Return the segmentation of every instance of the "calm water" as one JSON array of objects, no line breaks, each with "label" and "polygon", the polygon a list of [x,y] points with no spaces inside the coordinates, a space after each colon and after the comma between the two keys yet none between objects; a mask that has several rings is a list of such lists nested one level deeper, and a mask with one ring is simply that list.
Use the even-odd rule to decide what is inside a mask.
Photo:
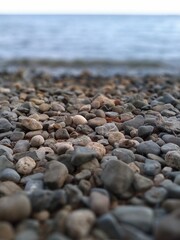
[{"label": "calm water", "polygon": [[10,16],[0,15],[0,59],[4,60],[19,59],[40,59],[53,60],[72,61],[79,60],[88,61],[109,62],[120,63],[125,65],[129,63],[134,66],[138,63],[140,65],[164,66],[164,64],[178,69],[180,65],[180,16],[99,16],[95,16],[51,15],[34,16],[30,15],[23,16],[19,15],[12,15]]}]

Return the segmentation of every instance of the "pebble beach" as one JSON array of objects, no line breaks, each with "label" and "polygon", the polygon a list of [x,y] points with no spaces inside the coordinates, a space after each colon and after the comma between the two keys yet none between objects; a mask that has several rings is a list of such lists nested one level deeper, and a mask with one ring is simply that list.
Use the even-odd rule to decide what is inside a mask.
[{"label": "pebble beach", "polygon": [[95,76],[85,72],[77,76],[71,75],[54,76],[46,73],[34,74],[27,80],[25,73],[21,71],[9,72],[1,70],[0,75],[0,240],[98,240],[180,240],[180,89],[180,77],[170,75],[148,75],[139,77],[116,75],[107,77]]}]

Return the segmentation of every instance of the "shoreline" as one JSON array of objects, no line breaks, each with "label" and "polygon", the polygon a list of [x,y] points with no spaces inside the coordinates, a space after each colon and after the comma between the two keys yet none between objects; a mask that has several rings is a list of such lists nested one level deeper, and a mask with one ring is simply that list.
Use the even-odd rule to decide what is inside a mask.
[{"label": "shoreline", "polygon": [[44,72],[21,70],[12,72],[4,70],[0,74],[0,187],[0,238],[5,238],[8,233],[9,239],[20,238],[31,235],[33,239],[45,239],[49,240],[58,239],[97,240],[124,239],[143,240],[180,239],[180,233],[178,229],[174,229],[174,225],[179,226],[180,194],[180,75],[167,75],[147,74],[142,77],[137,75],[131,76],[120,74],[109,76],[95,75],[85,71],[78,75],[68,74],[55,74]]}]

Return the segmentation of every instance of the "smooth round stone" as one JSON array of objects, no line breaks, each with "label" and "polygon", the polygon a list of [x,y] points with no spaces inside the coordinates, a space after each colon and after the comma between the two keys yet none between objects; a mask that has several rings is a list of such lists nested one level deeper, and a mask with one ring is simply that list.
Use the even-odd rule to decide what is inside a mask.
[{"label": "smooth round stone", "polygon": [[159,145],[157,144],[151,140],[147,141],[145,141],[141,143],[137,146],[137,152],[141,154],[146,155],[149,153],[156,154],[154,155],[159,155],[161,150],[160,149]]},{"label": "smooth round stone", "polygon": [[106,150],[104,146],[101,144],[97,142],[91,142],[87,144],[87,147],[94,150],[95,151],[97,155],[96,155],[98,159],[102,159],[105,154],[106,154]]},{"label": "smooth round stone", "polygon": [[42,124],[38,121],[34,119],[29,117],[30,118],[23,118],[21,121],[22,126],[28,129],[29,130],[33,130],[31,131],[37,130],[41,130],[43,128]]},{"label": "smooth round stone", "polygon": [[105,187],[106,188],[110,191],[117,195],[120,195],[128,191],[134,180],[134,174],[132,170],[124,163],[122,161],[116,160],[110,160],[105,166],[105,167],[102,172],[101,177],[103,183]]},{"label": "smooth round stone", "polygon": [[6,156],[2,155],[1,157],[0,155],[0,172],[5,169],[8,168],[14,168],[14,164],[10,161],[8,160]]},{"label": "smooth round stone", "polygon": [[13,194],[17,192],[21,192],[22,190],[18,185],[11,181],[3,181],[5,182],[1,182],[0,185],[0,194],[1,198],[3,196],[8,196]]},{"label": "smooth round stone", "polygon": [[119,131],[116,125],[114,124],[116,123],[106,123],[103,125],[95,128],[95,131],[100,135],[105,136],[103,137],[108,137],[111,132],[119,132]]},{"label": "smooth round stone", "polygon": [[94,150],[87,147],[76,147],[74,152],[73,153],[71,161],[72,165],[77,166],[83,165],[82,164],[87,162],[90,161],[95,158],[97,154],[96,153]]},{"label": "smooth round stone", "polygon": [[168,193],[166,189],[162,187],[152,187],[151,189],[146,192],[145,191],[144,197],[147,202],[148,203],[152,205],[156,205],[162,203],[165,199],[166,198]]},{"label": "smooth round stone", "polygon": [[76,128],[76,130],[78,133],[87,134],[87,135],[94,132],[92,128],[90,126],[86,125],[78,125]]},{"label": "smooth round stone", "polygon": [[30,215],[31,211],[31,205],[29,200],[25,195],[19,194],[14,194],[16,195],[7,196],[0,198],[0,220],[8,221],[12,222],[19,221],[25,219]]},{"label": "smooth round stone", "polygon": [[136,162],[132,162],[128,164],[128,165],[134,173],[140,173],[140,168],[134,163]]},{"label": "smooth round stone", "polygon": [[161,173],[160,173],[156,175],[153,180],[155,185],[156,186],[160,185],[161,182],[164,181],[165,178],[163,174]]},{"label": "smooth round stone", "polygon": [[1,222],[0,223],[0,239],[3,240],[10,240],[14,239],[14,231],[13,227],[10,223],[3,221]]},{"label": "smooth round stone", "polygon": [[125,138],[124,134],[120,132],[110,132],[108,136],[108,140],[111,145],[115,145],[114,144],[119,142],[120,140]]},{"label": "smooth round stone", "polygon": [[43,104],[39,105],[39,108],[40,112],[44,112],[48,111],[51,107],[51,105],[46,103],[41,103]]},{"label": "smooth round stone", "polygon": [[145,126],[140,126],[138,129],[138,136],[144,138],[148,137],[149,136],[153,133],[154,129],[154,127],[149,125]]},{"label": "smooth round stone", "polygon": [[12,129],[12,126],[10,122],[5,118],[0,118],[0,133],[8,132],[8,131]]},{"label": "smooth round stone", "polygon": [[16,169],[18,173],[25,175],[30,174],[32,172],[36,165],[36,162],[32,158],[27,156],[27,157],[20,158],[16,164]]},{"label": "smooth round stone", "polygon": [[9,181],[7,180],[17,183],[19,182],[21,177],[20,176],[15,170],[10,168],[8,168],[4,169],[1,173],[0,171],[0,180],[3,181]]},{"label": "smooth round stone", "polygon": [[31,139],[30,143],[32,147],[41,147],[39,146],[43,145],[44,141],[45,141],[43,137],[44,136],[38,135],[34,136],[31,138]]},{"label": "smooth round stone", "polygon": [[80,210],[76,210],[69,214],[66,221],[66,228],[69,235],[71,237],[75,239],[80,239],[87,236],[95,222],[95,216],[93,212],[89,210],[82,209]]},{"label": "smooth round stone", "polygon": [[95,171],[98,167],[99,168],[100,165],[97,159],[95,157],[94,159],[83,164],[78,167],[79,170],[83,170],[86,169],[91,171]]},{"label": "smooth round stone", "polygon": [[83,193],[85,195],[89,194],[91,188],[91,184],[88,180],[84,179],[80,180],[80,181],[78,186],[79,188]]},{"label": "smooth round stone", "polygon": [[121,206],[116,208],[115,208],[112,213],[115,218],[121,223],[129,224],[134,226],[135,227],[136,227],[144,232],[148,232],[152,230],[154,219],[154,214],[152,209],[148,207],[140,206]]},{"label": "smooth round stone", "polygon": [[136,148],[139,144],[140,143],[136,140],[126,139],[121,139],[118,144],[119,147],[126,148]]},{"label": "smooth round stone", "polygon": [[120,160],[128,164],[129,163],[133,162],[135,161],[135,157],[134,153],[130,150],[123,148],[117,148],[112,151],[112,155],[115,156]]},{"label": "smooth round stone", "polygon": [[89,201],[91,210],[97,215],[99,216],[100,215],[104,214],[108,212],[110,207],[110,200],[108,192],[105,190],[100,189],[96,188],[98,189],[92,189],[90,194]]},{"label": "smooth round stone", "polygon": [[154,160],[146,159],[143,169],[144,174],[150,176],[154,176],[158,174],[159,172],[160,174],[161,169],[161,165],[158,161]]},{"label": "smooth round stone", "polygon": [[148,153],[147,156],[148,158],[154,160],[158,161],[161,165],[166,165],[165,160],[161,157],[151,153]]},{"label": "smooth round stone", "polygon": [[153,186],[153,182],[152,180],[137,173],[135,173],[134,178],[133,185],[136,191],[138,192],[142,192],[147,190]]},{"label": "smooth round stone", "polygon": [[171,143],[166,143],[168,144],[164,144],[161,148],[161,151],[166,154],[167,152],[172,151],[180,151],[180,147],[178,145]]},{"label": "smooth round stone", "polygon": [[13,149],[14,154],[15,153],[19,153],[28,151],[30,147],[30,144],[28,140],[18,140],[15,145]]},{"label": "smooth round stone", "polygon": [[47,168],[44,175],[44,182],[48,187],[53,189],[56,188],[61,188],[63,185],[68,175],[68,171],[67,167],[63,164],[57,161],[53,160],[47,164]]},{"label": "smooth round stone", "polygon": [[73,123],[76,125],[82,125],[87,123],[86,117],[85,119],[83,116],[79,115],[75,115],[73,118]]},{"label": "smooth round stone", "polygon": [[179,240],[180,238],[180,211],[178,210],[173,213],[168,215],[161,219],[159,223],[156,228],[155,235],[156,239],[159,240],[168,240],[172,239],[175,240]]},{"label": "smooth round stone", "polygon": [[167,165],[173,168],[178,168],[176,169],[180,170],[180,151],[170,151],[166,153],[165,157],[165,161]]},{"label": "smooth round stone", "polygon": [[93,128],[95,128],[99,126],[101,126],[105,124],[107,122],[105,118],[100,117],[96,117],[94,118],[93,118],[89,120],[88,121],[88,125]]}]

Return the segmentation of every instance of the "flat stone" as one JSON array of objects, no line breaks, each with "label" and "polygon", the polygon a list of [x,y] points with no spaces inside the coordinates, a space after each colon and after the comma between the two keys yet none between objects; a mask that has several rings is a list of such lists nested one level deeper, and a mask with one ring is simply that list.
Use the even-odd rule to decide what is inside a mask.
[{"label": "flat stone", "polygon": [[83,165],[82,164],[87,162],[90,161],[95,158],[97,154],[96,153],[94,150],[87,147],[76,147],[74,152],[73,153],[71,161],[72,165],[77,166]]},{"label": "flat stone", "polygon": [[100,117],[96,117],[94,118],[93,118],[89,120],[88,121],[88,125],[93,128],[95,128],[99,126],[101,126],[105,124],[107,122],[105,118]]},{"label": "flat stone", "polygon": [[[25,219],[30,215],[31,211],[31,205],[29,200],[25,195],[19,194],[13,194],[15,195],[7,196],[0,198],[0,220],[8,221],[12,222],[19,221]],[[23,208],[23,212],[22,210]]]},{"label": "flat stone", "polygon": [[124,163],[122,161],[116,160],[110,160],[105,166],[105,167],[102,172],[101,178],[104,185],[108,190],[119,196],[129,190],[130,186],[131,186],[134,179],[134,174],[132,170]]},{"label": "flat stone", "polygon": [[173,143],[179,146],[180,148],[180,138],[178,137],[173,136],[175,135],[166,134],[162,136],[162,139],[167,143]]}]

